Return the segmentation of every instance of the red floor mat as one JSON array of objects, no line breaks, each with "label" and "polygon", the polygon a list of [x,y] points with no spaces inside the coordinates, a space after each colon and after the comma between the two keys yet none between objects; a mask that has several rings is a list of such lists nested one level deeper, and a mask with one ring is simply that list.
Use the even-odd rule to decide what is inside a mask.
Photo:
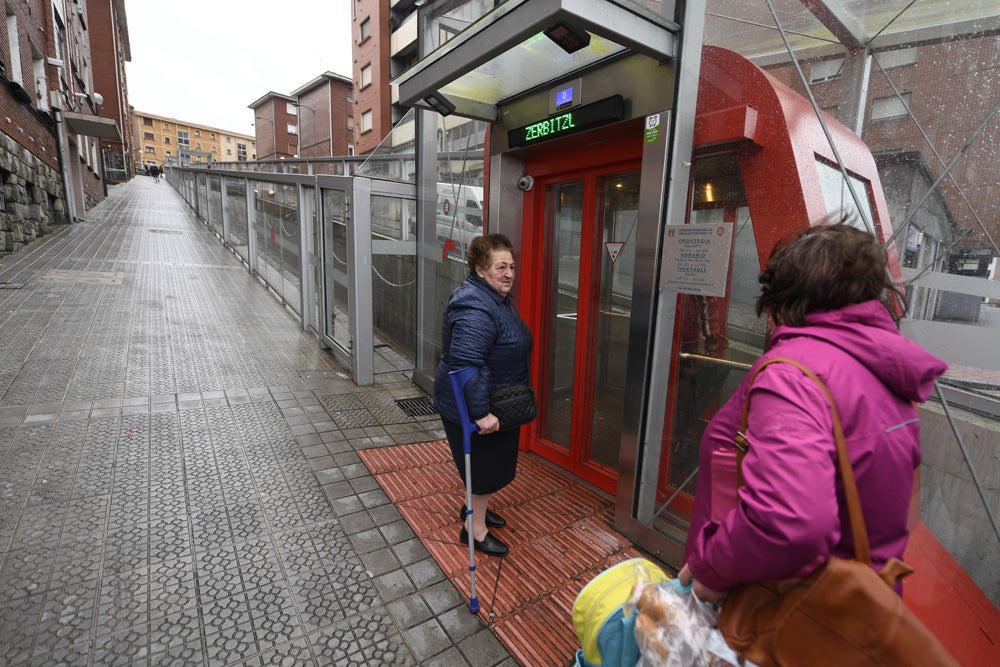
[{"label": "red floor mat", "polygon": [[[571,622],[571,608],[577,594],[595,575],[611,565],[642,554],[613,529],[613,500],[608,500],[552,470],[532,456],[520,456],[516,480],[492,498],[491,509],[507,518],[508,526],[495,533],[512,548],[503,560],[476,554],[476,585],[481,619],[490,624],[498,638],[523,667],[549,667],[572,664],[579,643]],[[461,525],[457,515],[466,495],[445,440],[359,451],[360,457],[448,577],[468,600],[470,591],[468,551],[458,538]]]}]

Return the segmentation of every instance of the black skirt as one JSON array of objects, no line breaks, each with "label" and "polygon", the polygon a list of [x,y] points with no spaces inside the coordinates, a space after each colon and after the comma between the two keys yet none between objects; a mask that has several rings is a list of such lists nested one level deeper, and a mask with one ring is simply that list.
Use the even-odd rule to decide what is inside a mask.
[{"label": "black skirt", "polygon": [[[517,463],[520,428],[513,428],[485,435],[471,434],[471,443],[472,493],[476,495],[486,495],[494,493],[511,483],[515,476]],[[465,459],[462,426],[441,418],[456,466],[464,488],[465,484]]]}]

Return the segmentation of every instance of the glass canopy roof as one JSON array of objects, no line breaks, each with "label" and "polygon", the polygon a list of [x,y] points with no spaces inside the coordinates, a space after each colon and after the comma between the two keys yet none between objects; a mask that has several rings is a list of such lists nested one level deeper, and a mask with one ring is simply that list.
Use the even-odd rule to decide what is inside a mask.
[{"label": "glass canopy roof", "polygon": [[[647,55],[659,61],[673,58],[678,26],[639,3],[617,0],[508,0],[489,12],[395,80],[399,90],[399,100],[402,105],[429,106],[426,98],[434,93],[455,107],[453,114],[494,121],[498,103],[554,80],[562,79],[595,63],[629,50]],[[571,26],[577,34],[589,34],[589,45],[568,53],[546,35],[545,31],[561,24]]]},{"label": "glass canopy roof", "polygon": [[[436,93],[452,114],[494,121],[497,104],[629,50],[665,61],[673,58],[679,26],[660,14],[674,3],[651,0],[505,0],[394,80],[402,105],[428,107],[427,98]],[[952,39],[967,35],[1000,32],[1000,1],[988,0],[706,0],[705,44],[729,47],[765,67],[790,60],[776,18],[798,58],[827,56],[863,46],[877,51]],[[543,31],[562,21],[590,34],[590,45],[568,54],[547,37]]]},{"label": "glass canopy roof", "polygon": [[707,14],[712,20],[706,22],[705,43],[729,48],[762,64],[789,59],[775,21],[776,15],[794,50],[817,50],[816,56],[833,46],[853,48],[864,46],[879,50],[1000,30],[1000,2],[994,0],[793,0],[761,0],[750,2],[743,0],[707,0]]}]

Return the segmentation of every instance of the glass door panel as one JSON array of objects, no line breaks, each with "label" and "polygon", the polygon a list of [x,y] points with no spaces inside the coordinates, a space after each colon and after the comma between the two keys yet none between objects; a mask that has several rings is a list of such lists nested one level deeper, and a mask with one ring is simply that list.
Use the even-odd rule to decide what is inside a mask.
[{"label": "glass door panel", "polygon": [[664,439],[661,452],[652,525],[659,531],[683,543],[699,474],[699,444],[706,425],[717,410],[732,394],[752,363],[763,353],[767,330],[767,317],[756,317],[755,303],[759,290],[760,259],[750,211],[746,204],[737,161],[734,155],[721,155],[695,161],[692,203],[688,224],[733,223],[733,246],[726,297],[714,297],[691,294],[679,294],[675,316],[675,334],[671,381],[668,393]]},{"label": "glass door panel", "polygon": [[349,324],[348,282],[349,274],[347,243],[347,197],[345,191],[324,189],[322,193],[324,240],[324,246],[327,259],[325,266],[326,325],[324,334],[349,355],[352,351]]},{"label": "glass door panel", "polygon": [[639,189],[639,171],[597,167],[555,176],[543,184],[544,251],[541,256],[543,293],[539,327],[540,374],[539,389],[541,413],[533,451],[611,493],[616,484],[623,415],[623,401],[628,344]]},{"label": "glass door panel", "polygon": [[602,177],[597,183],[601,201],[598,237],[601,241],[595,248],[600,279],[597,288],[596,328],[593,364],[591,431],[587,460],[614,471],[618,464],[623,414],[623,397],[625,388],[635,249],[635,230],[638,218],[639,187],[640,177],[638,173]]},{"label": "glass door panel", "polygon": [[583,225],[584,181],[572,181],[548,185],[545,193],[546,213],[546,229],[550,231],[548,261],[551,271],[547,292],[547,343],[543,359],[547,360],[541,437],[568,453],[571,443],[577,333],[581,239]]}]

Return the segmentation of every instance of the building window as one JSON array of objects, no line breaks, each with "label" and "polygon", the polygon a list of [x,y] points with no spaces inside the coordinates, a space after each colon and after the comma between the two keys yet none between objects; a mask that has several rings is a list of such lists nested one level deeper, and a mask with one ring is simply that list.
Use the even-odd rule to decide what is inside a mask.
[{"label": "building window", "polygon": [[228,136],[226,136],[225,139],[225,143],[230,144],[232,138]]},{"label": "building window", "polygon": [[905,118],[909,115],[912,93],[907,92],[898,97],[894,96],[879,98],[874,100],[872,104],[871,119],[873,121],[896,120]]},{"label": "building window", "polygon": [[245,160],[247,156],[247,144],[238,142],[236,146],[237,148],[237,155],[241,160]]},{"label": "building window", "polygon": [[838,59],[822,61],[813,64],[810,68],[810,83],[815,83],[833,80],[841,76],[845,62],[845,58],[838,58]]},{"label": "building window", "polygon": [[144,148],[144,152],[148,154],[155,154],[155,147],[153,146],[145,146]]},{"label": "building window", "polygon": [[354,121],[352,116],[347,117],[347,129],[351,131],[353,131],[354,127]]},{"label": "building window", "polygon": [[171,137],[167,136],[166,135],[163,139],[163,143],[167,145],[171,144]]},{"label": "building window", "polygon": [[170,128],[170,127],[169,123],[163,123],[162,128],[164,130],[169,130]]},{"label": "building window", "polygon": [[286,102],[286,114],[293,116],[297,116],[298,112],[298,108],[295,104],[291,102]]},{"label": "building window", "polygon": [[154,134],[151,132],[144,132],[143,135],[143,139],[151,141],[155,140]]},{"label": "building window", "polygon": [[229,156],[233,155],[232,154],[232,150],[231,149],[227,149],[226,151],[226,155]]},{"label": "building window", "polygon": [[911,48],[889,51],[879,53],[876,57],[879,65],[884,70],[886,70],[898,67],[915,64],[918,62],[918,50],[915,46]]},{"label": "building window", "polygon": [[348,156],[352,156],[355,155],[355,150],[353,144],[348,144],[347,151]]},{"label": "building window", "polygon": [[169,157],[172,155],[172,151],[168,150],[166,151],[165,152],[165,156]]},{"label": "building window", "polygon": [[213,131],[213,133],[210,133],[210,138],[214,140],[215,138],[216,140],[216,135]]},{"label": "building window", "polygon": [[151,118],[145,118],[145,117],[141,120],[143,121],[143,125],[146,126],[152,127],[153,125],[153,119]]},{"label": "building window", "polygon": [[346,101],[349,103],[353,102],[353,91],[352,89],[348,89],[346,93]]},{"label": "building window", "polygon": [[297,125],[290,123],[288,124],[287,125],[287,130],[288,134],[294,135],[298,135],[298,130]]},{"label": "building window", "polygon": [[[202,145],[201,142],[196,142],[195,147],[196,150],[200,150],[202,149]],[[197,135],[197,132],[196,133]]]},{"label": "building window", "polygon": [[178,130],[177,133],[177,137],[178,145],[184,147],[190,147],[190,136],[188,131]]},{"label": "building window", "polygon": [[21,59],[17,20],[17,16],[13,14],[6,16],[10,61],[11,61],[10,76],[10,80],[18,83],[22,83],[23,77],[21,70]]},{"label": "building window", "polygon": [[370,63],[361,68],[360,75],[359,88],[364,89],[372,84],[372,68]]},{"label": "building window", "polygon": [[219,152],[218,151],[218,147],[213,145],[213,146],[210,147],[210,152],[215,153]]},{"label": "building window", "polygon": [[364,133],[372,130],[373,118],[373,113],[370,109],[363,112],[361,116],[361,132]]},{"label": "building window", "polygon": [[371,37],[370,17],[363,20],[360,24],[360,33],[359,44],[364,42]]}]

